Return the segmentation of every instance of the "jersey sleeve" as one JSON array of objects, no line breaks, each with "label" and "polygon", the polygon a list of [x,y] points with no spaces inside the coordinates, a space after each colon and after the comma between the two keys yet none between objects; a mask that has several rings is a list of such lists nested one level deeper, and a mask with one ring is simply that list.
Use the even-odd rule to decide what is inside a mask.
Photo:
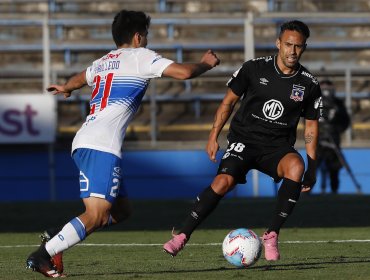
[{"label": "jersey sleeve", "polygon": [[141,63],[139,63],[139,73],[146,77],[151,78],[161,77],[163,72],[170,64],[174,63],[174,61],[163,57],[157,53],[153,51],[143,48],[141,52],[140,53],[140,59],[139,57],[137,58],[141,60]]},{"label": "jersey sleeve", "polygon": [[86,80],[88,85],[91,86],[93,85],[94,76],[93,69],[93,65],[89,66],[86,70]]},{"label": "jersey sleeve", "polygon": [[304,110],[302,115],[305,119],[312,120],[317,120],[321,117],[322,111],[322,104],[321,90],[319,84],[313,84],[313,85],[310,92],[309,97],[305,105]]},{"label": "jersey sleeve", "polygon": [[232,77],[229,80],[226,85],[237,95],[240,96],[244,95],[247,91],[248,87],[248,72],[249,72],[248,68],[250,68],[248,63],[244,63],[243,66],[233,73]]}]

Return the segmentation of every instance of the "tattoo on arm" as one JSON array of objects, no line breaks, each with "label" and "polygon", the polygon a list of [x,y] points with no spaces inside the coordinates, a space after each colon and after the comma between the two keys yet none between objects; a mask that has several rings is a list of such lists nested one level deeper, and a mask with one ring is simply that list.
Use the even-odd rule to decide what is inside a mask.
[{"label": "tattoo on arm", "polygon": [[312,142],[314,138],[312,131],[311,133],[306,134],[305,137],[305,143],[308,144]]},{"label": "tattoo on arm", "polygon": [[[235,104],[231,104],[221,103],[219,110],[221,112],[216,113],[215,120],[214,118],[213,128],[216,128],[224,125],[225,121],[226,122],[230,115],[233,109],[234,105]],[[219,117],[221,118],[218,118]]]}]

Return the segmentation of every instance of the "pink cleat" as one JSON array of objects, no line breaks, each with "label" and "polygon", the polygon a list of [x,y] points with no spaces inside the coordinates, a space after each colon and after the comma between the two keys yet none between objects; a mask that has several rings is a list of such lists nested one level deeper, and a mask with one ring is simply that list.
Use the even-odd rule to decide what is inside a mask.
[{"label": "pink cleat", "polygon": [[173,230],[172,233],[173,238],[164,244],[163,247],[164,252],[168,253],[169,254],[173,257],[175,257],[178,253],[178,252],[182,250],[187,242],[187,239],[185,234],[183,233],[181,233],[177,235],[173,233]]},{"label": "pink cleat", "polygon": [[268,261],[276,261],[280,259],[280,256],[278,248],[278,235],[276,232],[272,231],[269,233],[265,232],[262,237],[262,241],[264,246],[265,258]]}]

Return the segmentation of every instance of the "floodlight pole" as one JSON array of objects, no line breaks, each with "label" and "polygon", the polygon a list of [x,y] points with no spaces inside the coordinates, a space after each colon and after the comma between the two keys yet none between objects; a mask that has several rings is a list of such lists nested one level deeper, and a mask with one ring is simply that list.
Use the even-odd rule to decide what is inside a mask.
[{"label": "floodlight pole", "polygon": [[[44,15],[42,22],[42,37],[43,51],[42,49],[43,55],[43,87],[40,91],[44,94],[48,94],[47,93],[46,89],[50,83],[50,43],[49,20],[49,16],[47,11]],[[49,201],[56,201],[56,188],[55,165],[55,159],[54,142],[50,142],[48,145],[48,158],[49,180]],[[56,109],[56,104],[55,109]]]},{"label": "floodlight pole", "polygon": [[254,35],[254,27],[253,23],[254,19],[254,16],[252,12],[248,12],[245,19],[244,24],[244,55],[245,61],[249,60],[255,57]]},{"label": "floodlight pole", "polygon": [[[254,58],[255,56],[254,35],[254,24],[253,26],[254,17],[253,12],[248,12],[244,21],[244,60],[246,61]],[[253,169],[252,172],[253,195],[255,197],[259,196],[259,176],[258,171]]]},{"label": "floodlight pole", "polygon": [[48,23],[49,21],[48,17],[48,13],[45,13],[42,23],[42,33],[43,53],[43,85],[42,92],[45,93],[47,87],[50,83],[50,44],[49,27]]}]

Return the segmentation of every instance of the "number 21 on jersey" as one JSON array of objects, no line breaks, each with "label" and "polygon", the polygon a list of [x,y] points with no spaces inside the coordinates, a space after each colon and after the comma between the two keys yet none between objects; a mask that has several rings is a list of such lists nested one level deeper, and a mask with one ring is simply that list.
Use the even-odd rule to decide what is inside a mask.
[{"label": "number 21 on jersey", "polygon": [[[94,78],[94,88],[92,92],[91,99],[90,114],[94,114],[96,109],[96,107],[100,107],[100,111],[104,109],[107,105],[111,90],[114,73],[109,73],[105,76],[96,75]],[[104,87],[101,88],[100,86],[102,82],[102,78],[103,79],[105,80]],[[98,102],[96,102],[95,98],[99,98]]]}]

